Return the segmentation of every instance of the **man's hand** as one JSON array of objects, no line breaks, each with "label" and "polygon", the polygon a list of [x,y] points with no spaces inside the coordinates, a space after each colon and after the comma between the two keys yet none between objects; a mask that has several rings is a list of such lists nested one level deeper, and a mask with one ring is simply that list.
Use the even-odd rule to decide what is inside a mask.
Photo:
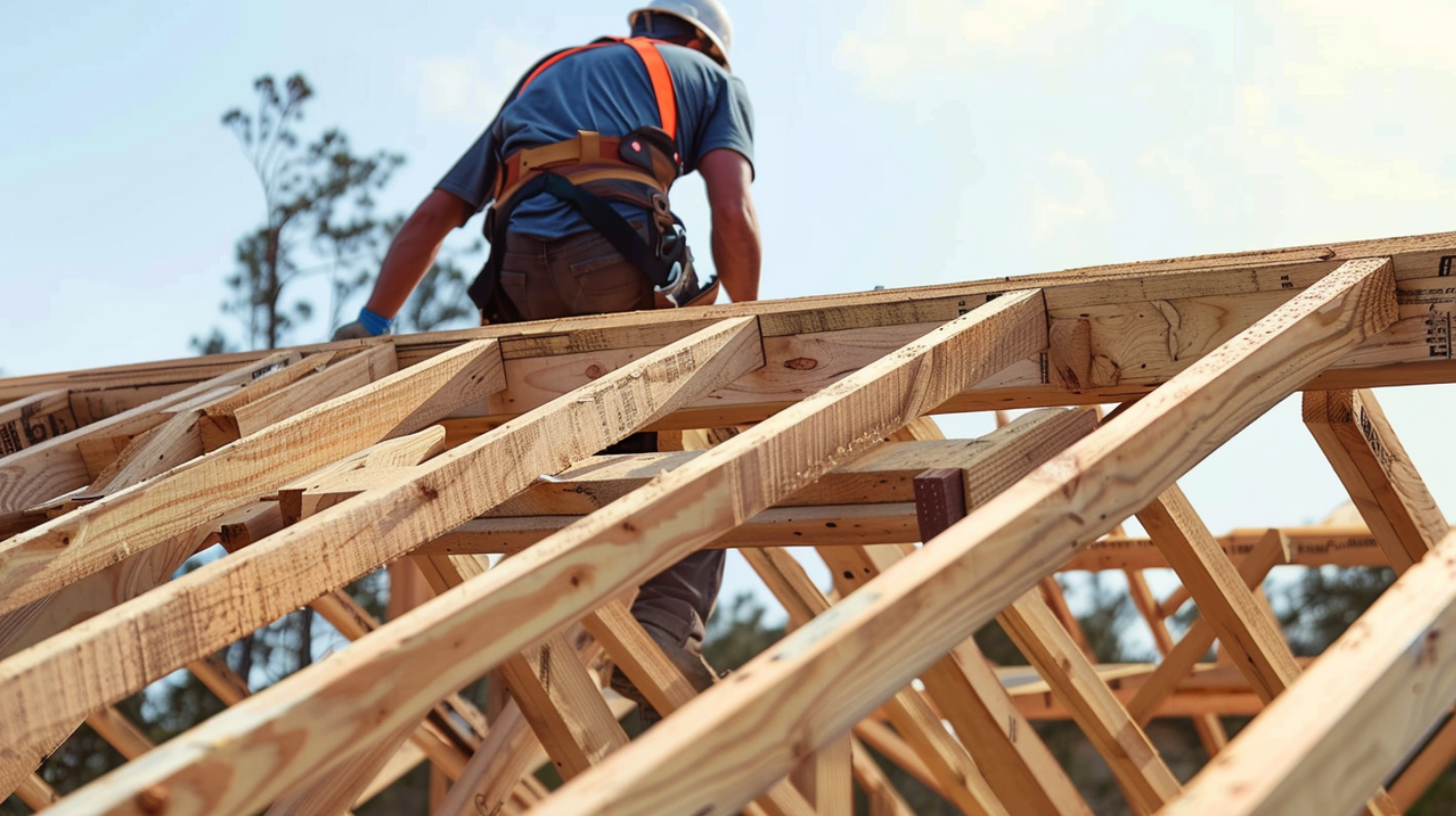
[{"label": "man's hand", "polygon": [[339,327],[334,333],[331,339],[333,341],[338,341],[356,339],[366,339],[375,336],[368,331],[358,320],[352,322]]},{"label": "man's hand", "polygon": [[749,189],[752,179],[752,167],[743,155],[731,149],[716,149],[705,154],[699,163],[698,170],[704,179],[712,215],[711,247],[716,270],[731,299],[736,302],[756,300],[758,296],[761,260],[761,250],[758,227]]},{"label": "man's hand", "polygon": [[331,340],[336,341],[352,339],[363,339],[389,333],[392,328],[392,320],[372,311],[366,306],[360,310],[357,320],[340,327],[334,334]]}]

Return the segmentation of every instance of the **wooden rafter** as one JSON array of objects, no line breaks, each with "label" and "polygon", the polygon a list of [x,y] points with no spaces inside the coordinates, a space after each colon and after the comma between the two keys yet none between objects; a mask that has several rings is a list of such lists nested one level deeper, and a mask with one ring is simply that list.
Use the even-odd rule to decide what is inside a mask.
[{"label": "wooden rafter", "polygon": [[[909,816],[910,808],[866,751],[868,744],[969,815],[1092,812],[1029,721],[1072,719],[1104,757],[1137,814],[1399,811],[1456,756],[1450,681],[1437,639],[1453,613],[1449,527],[1368,388],[1456,380],[1450,351],[1456,233],[1076,270],[1020,279],[647,314],[609,315],[0,380],[0,786],[55,814],[343,813],[428,758],[431,811],[440,814],[748,813],[752,816],[842,816],[857,784],[875,816]],[[1306,422],[1362,515],[1322,525],[1210,535],[1175,485],[1184,472],[1281,398],[1304,389]],[[631,617],[627,593],[644,578],[699,547],[739,547],[789,613],[790,636],[700,696]],[[1322,659],[1293,658],[1256,586],[1280,565],[1393,566],[1402,578]],[[215,655],[231,642],[307,603],[354,644],[255,696]],[[1158,664],[1098,665],[1054,573],[1119,568],[1163,658]],[[225,701],[225,713],[157,747],[108,705],[184,666]],[[41,757],[84,719],[133,761],[61,801],[34,772]],[[391,560],[427,581],[438,596],[381,626],[337,590]],[[1214,764],[1183,790],[1141,728],[1156,716],[1193,717]],[[631,744],[616,719],[631,705],[601,689],[615,662],[669,721]],[[981,440],[944,440],[927,414],[995,407],[999,430]],[[967,636],[995,616],[1035,667],[992,666]],[[494,668],[515,699],[489,704],[490,720],[452,692]],[[664,430],[662,453],[601,457],[596,451],[640,429]],[[828,596],[780,546],[813,544],[834,578]],[[1010,422],[1003,408],[1124,402],[1100,428],[1089,409],[1038,411]],[[230,554],[173,581],[171,572],[192,552],[221,540]],[[1186,585],[1159,600],[1140,570],[1172,566]],[[1191,597],[1201,615],[1176,641],[1165,619]],[[530,771],[551,761],[569,783],[549,797]],[[1218,716],[1259,716],[1230,742]],[[1118,523],[1137,512],[1151,536],[1126,536]],[[1219,663],[1197,662],[1217,637]]]}]

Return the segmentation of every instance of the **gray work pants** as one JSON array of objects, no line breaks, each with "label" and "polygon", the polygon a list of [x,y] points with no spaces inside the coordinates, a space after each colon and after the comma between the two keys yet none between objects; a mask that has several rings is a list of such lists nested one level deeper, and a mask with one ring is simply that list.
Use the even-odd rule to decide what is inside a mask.
[{"label": "gray work pants", "polygon": [[[501,270],[501,293],[509,299],[523,320],[539,320],[570,316],[651,309],[655,306],[651,283],[641,271],[629,263],[599,234],[590,231],[558,239],[544,239],[508,232]],[[631,612],[639,622],[657,627],[682,642],[703,640],[705,623],[716,600],[722,582],[725,550],[700,550],[642,585]],[[607,449],[604,453],[634,453],[654,451],[657,446],[656,433],[638,433]]]}]

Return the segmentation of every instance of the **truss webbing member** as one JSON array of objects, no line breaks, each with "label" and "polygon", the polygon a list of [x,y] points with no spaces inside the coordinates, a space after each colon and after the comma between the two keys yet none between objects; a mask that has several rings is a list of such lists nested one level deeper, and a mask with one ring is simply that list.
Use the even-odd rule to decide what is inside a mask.
[{"label": "truss webbing member", "polygon": [[[357,321],[340,328],[334,339],[365,337],[389,331],[393,318],[430,267],[446,235],[488,206],[484,229],[492,254],[469,291],[485,322],[506,322],[713,303],[720,283],[734,302],[757,299],[761,243],[749,189],[753,175],[752,111],[744,84],[728,70],[731,24],[718,0],[654,0],[629,14],[630,37],[609,37],[547,55],[523,75],[494,120],[405,223],[389,250],[372,294]],[[705,623],[722,582],[723,550],[696,553],[643,586],[632,613],[701,690],[714,680],[700,653]],[[712,254],[718,278],[700,283],[682,223],[673,213],[667,196],[676,179],[695,170],[703,175],[712,216]],[[636,434],[607,452],[645,452],[656,448],[655,434]],[[645,706],[646,701],[622,678],[613,678],[617,689]]]}]

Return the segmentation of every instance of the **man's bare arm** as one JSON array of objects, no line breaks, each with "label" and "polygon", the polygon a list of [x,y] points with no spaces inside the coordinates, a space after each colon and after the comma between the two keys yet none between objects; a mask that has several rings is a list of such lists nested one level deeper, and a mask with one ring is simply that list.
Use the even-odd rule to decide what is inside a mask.
[{"label": "man's bare arm", "polygon": [[761,260],[761,248],[758,224],[751,197],[752,167],[742,154],[730,149],[717,149],[703,155],[698,169],[704,179],[712,215],[711,245],[716,270],[731,299],[736,302],[756,300],[758,296]]},{"label": "man's bare arm", "polygon": [[370,311],[388,318],[394,317],[431,266],[447,234],[453,229],[462,225],[472,213],[468,204],[453,194],[438,189],[432,191],[406,221],[395,237],[387,253],[367,306]]}]

